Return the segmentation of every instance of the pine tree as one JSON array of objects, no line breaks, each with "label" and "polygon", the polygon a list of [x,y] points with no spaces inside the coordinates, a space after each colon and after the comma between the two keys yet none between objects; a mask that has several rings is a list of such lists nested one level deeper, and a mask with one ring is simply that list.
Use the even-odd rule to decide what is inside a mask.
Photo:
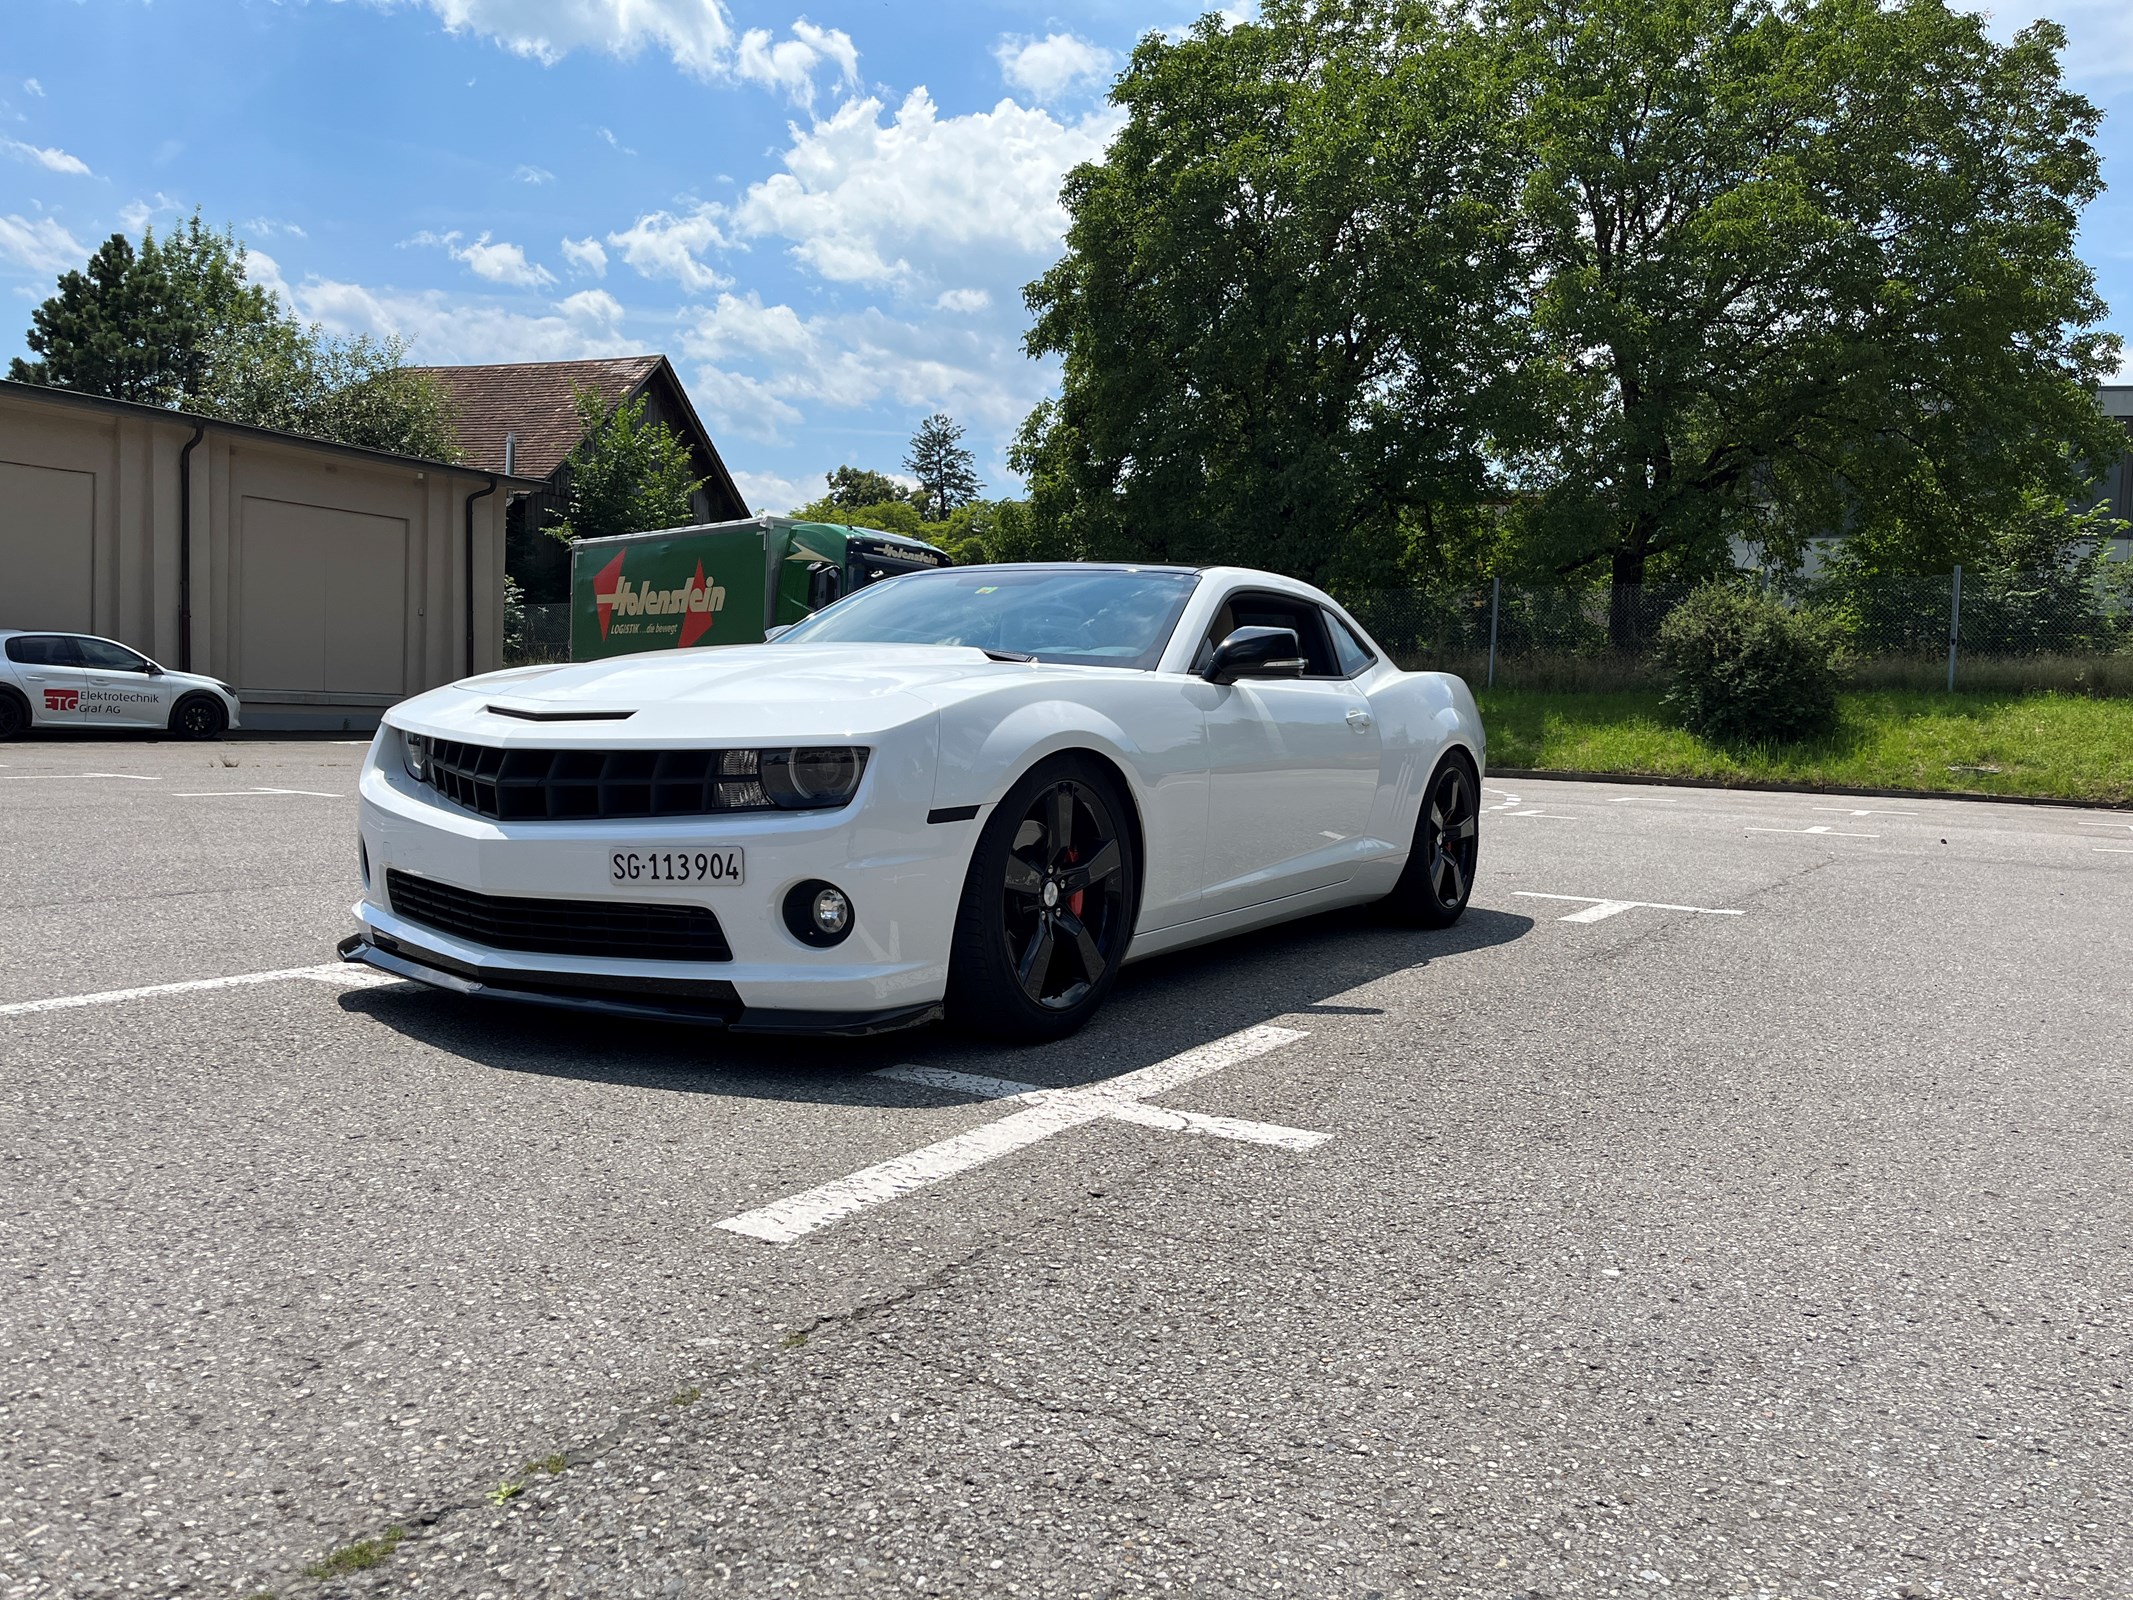
[{"label": "pine tree", "polygon": [[973,454],[960,443],[965,430],[944,413],[934,413],[919,425],[902,465],[919,480],[918,499],[926,521],[944,521],[955,509],[976,499],[983,486],[976,474]]}]

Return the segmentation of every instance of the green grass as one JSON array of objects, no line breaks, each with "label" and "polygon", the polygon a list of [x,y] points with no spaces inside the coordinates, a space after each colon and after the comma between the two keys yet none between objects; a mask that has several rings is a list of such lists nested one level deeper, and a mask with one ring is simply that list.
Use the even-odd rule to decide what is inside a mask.
[{"label": "green grass", "polygon": [[1491,766],[1865,788],[1926,789],[2133,803],[2133,701],[2050,693],[1855,692],[1840,696],[1840,728],[1829,737],[1794,745],[1739,748],[1715,746],[1677,726],[1654,692],[1554,693],[1500,689],[1480,692]]},{"label": "green grass", "polygon": [[326,1578],[371,1569],[386,1560],[405,1536],[405,1529],[395,1525],[376,1539],[360,1540],[334,1550],[317,1562],[306,1566],[303,1571],[307,1577]]}]

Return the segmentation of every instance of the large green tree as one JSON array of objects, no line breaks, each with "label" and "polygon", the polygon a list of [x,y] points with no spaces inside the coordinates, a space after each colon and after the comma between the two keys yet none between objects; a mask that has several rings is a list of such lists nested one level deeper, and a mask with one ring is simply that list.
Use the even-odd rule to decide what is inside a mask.
[{"label": "large green tree", "polygon": [[689,447],[664,423],[647,421],[644,395],[614,406],[596,390],[585,388],[575,398],[583,440],[568,460],[567,516],[545,530],[565,542],[686,525],[693,517],[693,495],[705,480],[694,475]]},{"label": "large green tree", "polygon": [[2100,190],[2095,108],[2060,85],[2061,29],[2042,22],[1997,45],[1978,16],[1934,0],[1504,0],[1491,31],[1504,80],[1517,87],[1510,132],[1530,163],[1520,212],[1531,294],[1520,315],[1530,336],[1528,448],[1512,453],[1516,484],[1530,492],[1532,559],[1563,572],[1603,569],[1620,585],[1720,565],[1735,533],[1785,560],[1812,536],[1845,531],[1895,564],[1947,571],[2040,494],[2075,496],[2116,444],[2091,391],[2115,365],[2118,341],[2094,330],[2105,310],[2073,245],[2081,207]]},{"label": "large green tree", "polygon": [[1418,6],[1269,0],[1256,24],[1205,19],[1182,40],[1144,39],[1112,94],[1127,120],[1102,161],[1075,169],[1062,194],[1071,218],[1065,258],[1028,290],[1031,354],[1063,358],[1063,392],[1026,423],[1011,462],[1030,480],[1036,519],[1098,554],[1181,560],[1237,560],[1323,579],[1395,562],[1407,521],[1427,529],[1464,516],[1485,486],[1484,437],[1502,423],[1505,311],[1515,281],[1511,218],[1516,173],[1502,128],[1503,100],[1478,32],[1459,16]]},{"label": "large green tree", "polygon": [[927,522],[942,521],[958,508],[975,501],[983,485],[976,472],[974,455],[961,443],[965,429],[944,413],[934,413],[922,421],[914,433],[903,465],[919,482],[913,498]]},{"label": "large green tree", "polygon": [[11,361],[10,379],[69,388],[347,443],[435,459],[457,460],[459,447],[448,399],[433,379],[404,367],[405,345],[397,339],[337,338],[293,318],[266,288],[249,280],[246,248],[231,231],[208,228],[197,214],[162,238],[146,230],[137,250],[124,235],[112,235],[82,269],[61,275],[54,295],[33,310],[27,342],[37,359]]}]

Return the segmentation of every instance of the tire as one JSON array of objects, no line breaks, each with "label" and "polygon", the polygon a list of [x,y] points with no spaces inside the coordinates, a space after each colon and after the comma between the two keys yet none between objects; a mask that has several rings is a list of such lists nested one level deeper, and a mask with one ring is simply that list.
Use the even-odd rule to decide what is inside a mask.
[{"label": "tire", "polygon": [[1113,777],[1091,758],[1061,755],[1035,767],[992,809],[974,851],[961,898],[951,951],[946,999],[948,1021],[963,1030],[1006,1041],[1035,1042],[1065,1037],[1088,1022],[1113,986],[1131,938],[1138,904],[1139,866],[1126,800]]},{"label": "tire", "polygon": [[228,719],[226,710],[219,701],[207,694],[193,694],[182,699],[173,710],[169,725],[169,731],[181,738],[199,741],[209,741],[219,739],[227,727]]},{"label": "tire", "polygon": [[1407,866],[1381,905],[1395,919],[1413,926],[1444,929],[1458,921],[1468,905],[1478,861],[1479,780],[1473,765],[1463,752],[1452,751],[1441,760],[1425,788]]},{"label": "tire", "polygon": [[28,704],[12,689],[0,689],[0,743],[18,737],[29,731],[31,720]]}]

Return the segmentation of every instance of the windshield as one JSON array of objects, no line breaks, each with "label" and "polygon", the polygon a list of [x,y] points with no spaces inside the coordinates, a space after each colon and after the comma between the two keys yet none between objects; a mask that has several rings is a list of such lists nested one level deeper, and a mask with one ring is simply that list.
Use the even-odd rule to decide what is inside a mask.
[{"label": "windshield", "polygon": [[1095,567],[971,567],[902,576],[868,587],[789,630],[779,643],[902,643],[967,646],[1051,663],[1152,670],[1198,577],[1191,573]]}]

